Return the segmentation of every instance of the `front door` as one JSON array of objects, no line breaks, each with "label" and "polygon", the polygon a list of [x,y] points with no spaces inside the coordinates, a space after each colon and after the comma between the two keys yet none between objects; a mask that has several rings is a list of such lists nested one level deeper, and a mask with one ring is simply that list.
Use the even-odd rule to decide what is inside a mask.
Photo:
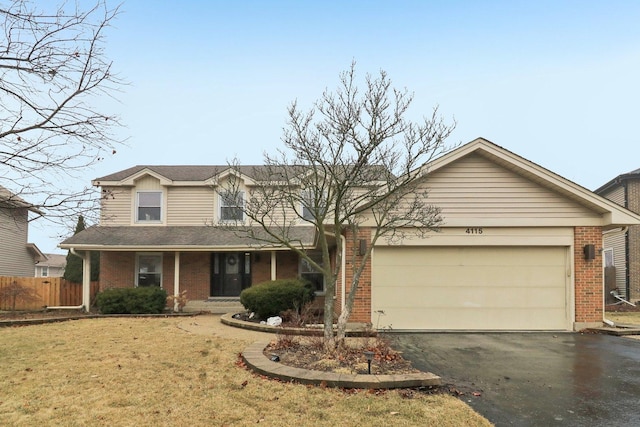
[{"label": "front door", "polygon": [[228,253],[212,253],[211,268],[212,273],[211,278],[211,296],[223,296],[228,297],[235,296],[239,296],[241,291],[250,284],[250,265],[251,259],[250,254],[239,252],[232,252]]}]

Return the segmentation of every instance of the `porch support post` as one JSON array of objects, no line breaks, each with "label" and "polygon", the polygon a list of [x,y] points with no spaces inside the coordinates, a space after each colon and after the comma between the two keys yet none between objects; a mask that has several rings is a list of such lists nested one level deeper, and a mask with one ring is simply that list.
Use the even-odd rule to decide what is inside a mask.
[{"label": "porch support post", "polygon": [[90,303],[91,291],[90,293],[91,285],[91,272],[90,251],[83,251],[81,257],[83,262],[82,277],[82,303],[86,312],[90,312]]},{"label": "porch support post", "polygon": [[276,263],[277,256],[276,258],[276,251],[271,251],[271,281],[276,280],[277,276]]},{"label": "porch support post", "polygon": [[180,252],[176,251],[174,255],[174,300],[174,305],[173,309],[175,313],[179,311],[179,304],[178,297],[180,293],[180,286],[179,282],[180,272]]}]

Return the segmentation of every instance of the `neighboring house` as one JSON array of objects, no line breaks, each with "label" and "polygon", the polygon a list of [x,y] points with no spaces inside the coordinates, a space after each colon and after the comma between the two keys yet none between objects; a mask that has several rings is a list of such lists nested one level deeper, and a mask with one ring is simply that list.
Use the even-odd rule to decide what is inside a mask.
[{"label": "neighboring house", "polygon": [[[444,222],[439,232],[394,243],[381,238],[373,249],[370,266],[363,276],[350,321],[372,323],[375,328],[391,327],[395,330],[570,330],[603,324],[602,257],[600,251],[603,231],[640,223],[640,216],[480,137],[429,163],[425,185],[429,190],[429,201],[441,209]],[[314,275],[295,253],[280,247],[265,247],[213,224],[226,219],[241,219],[241,200],[229,200],[216,191],[230,178],[238,180],[245,191],[264,182],[255,182],[251,167],[207,166],[136,166],[92,181],[103,190],[101,223],[66,239],[59,247],[78,251],[101,250],[100,287],[163,286],[171,295],[186,289],[189,300],[221,301],[237,297],[243,288],[270,279]],[[301,221],[297,228],[300,244],[313,248],[315,230]],[[341,279],[334,298],[339,313],[350,281],[348,274]],[[343,247],[338,241],[333,250],[352,254],[351,239],[346,239]],[[371,232],[361,225],[359,239],[367,239]],[[321,281],[316,281],[320,295],[323,289]]]},{"label": "neighboring house", "polygon": [[28,242],[29,214],[42,215],[38,209],[4,187],[0,186],[0,276],[23,277],[34,277],[35,264],[47,258],[45,256],[36,245]]},{"label": "neighboring house", "polygon": [[45,254],[46,258],[45,260],[41,261],[36,265],[35,272],[35,277],[63,277],[66,264],[66,255],[58,254]]},{"label": "neighboring house", "polygon": [[[612,230],[604,235],[604,244],[605,266],[613,270],[612,279],[614,286],[622,296],[631,301],[640,301],[640,226],[633,225]],[[595,190],[596,193],[636,213],[640,213],[640,168],[628,173],[620,175]]]}]

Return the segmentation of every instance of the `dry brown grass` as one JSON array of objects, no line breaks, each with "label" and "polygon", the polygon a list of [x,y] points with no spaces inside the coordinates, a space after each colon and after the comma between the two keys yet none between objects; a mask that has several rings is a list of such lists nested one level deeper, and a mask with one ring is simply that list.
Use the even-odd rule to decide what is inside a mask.
[{"label": "dry brown grass", "polygon": [[188,320],[177,318],[145,319],[117,318],[113,319],[91,319],[35,326],[0,329],[0,425],[27,426],[38,425],[75,426],[98,425],[125,426],[241,426],[259,424],[270,426],[304,425],[329,426],[392,425],[485,426],[490,424],[461,401],[451,396],[414,393],[412,398],[403,397],[403,392],[391,391],[377,395],[364,391],[349,393],[339,390],[282,383],[258,377],[236,364],[238,354],[255,337],[226,331],[208,331],[205,335],[187,332],[181,327],[187,322],[197,323],[199,318]]},{"label": "dry brown grass", "polygon": [[640,325],[640,312],[605,312],[605,318],[614,322],[622,324],[627,324]]}]

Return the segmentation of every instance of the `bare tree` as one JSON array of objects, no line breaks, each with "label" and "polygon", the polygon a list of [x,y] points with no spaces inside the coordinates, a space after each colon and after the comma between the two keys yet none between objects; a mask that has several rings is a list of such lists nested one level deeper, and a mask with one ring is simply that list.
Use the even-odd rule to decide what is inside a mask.
[{"label": "bare tree", "polygon": [[118,14],[118,7],[111,9],[102,0],[85,10],[81,10],[76,2],[64,3],[58,7],[42,2],[35,5],[27,0],[16,0],[0,7],[0,184],[27,200],[50,220],[64,222],[86,212],[94,198],[90,188],[74,188],[74,180],[79,172],[101,160],[106,155],[115,154],[116,146],[123,142],[114,136],[113,130],[119,125],[117,116],[100,111],[96,106],[100,97],[115,95],[123,83],[112,71],[112,65],[105,55],[105,32]]},{"label": "bare tree", "polygon": [[[343,343],[347,321],[352,311],[361,278],[370,257],[373,245],[381,238],[401,240],[409,233],[423,234],[436,229],[441,221],[438,208],[429,204],[423,184],[427,174],[425,163],[450,149],[445,142],[455,127],[455,123],[448,125],[440,118],[436,109],[420,122],[413,122],[405,118],[414,94],[393,88],[387,74],[382,70],[376,78],[367,74],[362,94],[356,86],[355,64],[341,74],[339,87],[334,91],[326,91],[308,112],[301,112],[295,101],[288,110],[289,120],[283,136],[284,149],[274,155],[265,153],[265,168],[256,169],[258,185],[252,187],[244,203],[243,210],[250,224],[258,226],[237,229],[266,244],[282,245],[296,252],[324,277],[326,289],[324,309],[324,337],[328,349]],[[345,274],[350,285],[346,292],[345,304],[338,319],[338,329],[335,338],[333,328],[336,285],[341,273],[343,240],[348,250],[345,254]],[[322,255],[320,259],[310,256],[295,230],[305,224],[314,227],[317,233],[316,244]],[[223,191],[232,191],[237,180],[231,182]],[[361,247],[359,243],[366,231],[366,243]]]}]

